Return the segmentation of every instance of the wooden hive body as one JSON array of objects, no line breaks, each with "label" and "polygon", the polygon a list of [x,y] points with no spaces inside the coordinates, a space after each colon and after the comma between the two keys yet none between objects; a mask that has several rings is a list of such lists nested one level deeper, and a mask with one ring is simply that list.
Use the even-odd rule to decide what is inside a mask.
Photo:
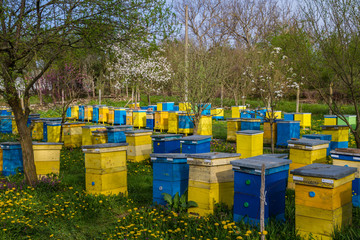
[{"label": "wooden hive body", "polygon": [[212,135],[212,118],[211,116],[207,116],[203,115],[200,119],[198,128],[197,133],[200,135]]},{"label": "wooden hive body", "polygon": [[69,124],[65,123],[64,125],[63,123],[63,135],[64,147],[72,147],[72,148],[76,147],[80,147],[82,144],[82,127],[85,126],[85,123],[81,123]]},{"label": "wooden hive body", "polygon": [[264,154],[263,153],[263,133],[262,131],[250,130],[246,130],[244,131],[238,131],[236,137],[237,135],[236,145],[237,149],[237,153],[241,153],[241,158],[246,158]]},{"label": "wooden hive body", "polygon": [[241,130],[241,119],[239,118],[230,118],[232,119],[227,119],[227,141],[229,141],[236,142],[236,132]]}]

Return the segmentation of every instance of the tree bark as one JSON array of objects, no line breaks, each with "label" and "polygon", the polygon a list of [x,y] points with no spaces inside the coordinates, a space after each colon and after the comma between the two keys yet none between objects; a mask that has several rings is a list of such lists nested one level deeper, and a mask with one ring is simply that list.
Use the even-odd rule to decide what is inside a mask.
[{"label": "tree bark", "polygon": [[266,200],[265,191],[265,164],[262,164],[261,174],[261,178],[260,195],[260,224],[261,240],[265,240],[265,236],[263,233],[265,229],[265,198]]},{"label": "tree bark", "polygon": [[242,105],[245,106],[246,104],[246,99],[244,95],[243,94],[242,101]]},{"label": "tree bark", "polygon": [[151,105],[151,98],[150,94],[147,95],[148,99],[148,105]]},{"label": "tree bark", "polygon": [[297,88],[296,99],[296,112],[299,113],[299,109],[300,95],[300,87]]},{"label": "tree bark", "polygon": [[224,87],[222,83],[221,86],[221,109],[223,107],[223,103],[224,93]]},{"label": "tree bark", "polygon": [[[333,83],[331,82],[329,86],[329,105],[331,106],[332,104],[333,90]],[[329,108],[329,113],[330,115],[333,114],[333,113],[331,108]]]}]

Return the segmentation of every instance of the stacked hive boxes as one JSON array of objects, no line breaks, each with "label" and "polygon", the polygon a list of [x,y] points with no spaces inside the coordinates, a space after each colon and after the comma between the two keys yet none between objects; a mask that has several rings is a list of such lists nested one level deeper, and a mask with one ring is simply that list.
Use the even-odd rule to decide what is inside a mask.
[{"label": "stacked hive boxes", "polygon": [[115,112],[113,107],[109,107],[108,116],[107,123],[113,125],[114,125],[115,116]]},{"label": "stacked hive boxes", "polygon": [[281,220],[285,220],[285,196],[290,160],[277,158],[273,156],[262,155],[233,161],[232,162],[234,173],[234,221],[237,222],[243,221],[257,226],[260,222],[260,201],[261,175],[262,165],[265,166],[265,205],[264,216],[266,224],[271,217]]},{"label": "stacked hive boxes", "polygon": [[300,121],[300,127],[304,129],[305,128],[311,128],[311,113],[295,113],[294,116],[294,121]]},{"label": "stacked hive boxes", "polygon": [[94,104],[93,109],[92,121],[96,123],[99,123],[99,105],[95,105]]},{"label": "stacked hive boxes", "polygon": [[186,135],[189,134],[193,133],[193,119],[194,115],[189,113],[179,113],[179,133],[186,134]]},{"label": "stacked hive boxes", "polygon": [[163,131],[168,129],[168,116],[169,112],[167,111],[156,111],[155,114],[155,118],[154,129],[158,130]]},{"label": "stacked hive boxes", "polygon": [[150,158],[150,156],[152,149],[152,142],[151,138],[152,132],[151,130],[137,130],[133,131],[129,131],[125,132],[126,137],[126,141],[129,145],[127,151],[127,159],[132,162],[138,162],[146,160]]},{"label": "stacked hive boxes", "polygon": [[211,116],[209,116],[205,115],[201,116],[198,127],[197,132],[200,135],[212,135],[212,118]]},{"label": "stacked hive boxes", "polygon": [[[332,137],[331,135],[321,134],[305,134],[301,137],[304,138],[313,139],[329,141],[330,142]],[[330,154],[330,143],[329,146],[327,150],[327,156],[331,155]]]},{"label": "stacked hive boxes", "polygon": [[80,105],[79,107],[78,120],[80,121],[84,121],[85,110],[84,107],[86,106]]},{"label": "stacked hive boxes", "polygon": [[32,133],[32,139],[34,140],[41,141],[43,138],[43,129],[44,125],[43,123],[45,120],[45,118],[40,118],[32,120],[32,126],[33,124]]},{"label": "stacked hive boxes", "polygon": [[153,130],[154,128],[154,121],[155,115],[154,117],[154,112],[147,112],[146,115],[146,128],[149,129]]},{"label": "stacked hive boxes", "polygon": [[136,127],[140,128],[145,127],[146,127],[146,110],[133,110],[133,126]]},{"label": "stacked hive boxes", "polygon": [[60,171],[60,152],[62,148],[63,144],[64,143],[42,143],[35,142],[33,143],[34,159],[36,168],[36,172],[38,176],[38,178],[40,178],[49,174],[52,173],[59,175]]},{"label": "stacked hive boxes", "polygon": [[106,143],[108,144],[103,144],[84,146],[82,148],[85,155],[85,167],[86,171],[85,176],[85,185],[87,193],[96,194],[106,194],[104,195],[123,193],[121,194],[127,195],[127,178],[126,155],[127,143]]},{"label": "stacked hive boxes", "polygon": [[232,118],[240,118],[240,113],[241,111],[246,109],[246,106],[232,106],[231,109],[232,114]]},{"label": "stacked hive boxes", "polygon": [[126,139],[125,132],[133,130],[133,126],[125,125],[121,125],[123,126],[118,126],[106,127],[107,129],[107,133],[108,143],[119,143],[126,142]]},{"label": "stacked hive boxes", "polygon": [[21,146],[19,142],[4,142],[2,143],[1,144],[1,148],[3,152],[2,166],[3,170],[3,176],[7,176],[16,174],[18,172],[16,171],[23,172],[23,163],[22,150]]},{"label": "stacked hive boxes", "polygon": [[126,109],[124,108],[114,108],[114,124],[123,125],[127,124],[126,123]]},{"label": "stacked hive boxes", "polygon": [[211,111],[212,119],[217,120],[224,120],[224,109],[222,108],[213,108],[215,109],[211,109]]},{"label": "stacked hive boxes", "polygon": [[[263,143],[266,144],[271,144],[271,138],[273,141],[273,143],[276,144],[277,134],[277,122],[273,122],[272,127],[272,131],[271,128],[270,122],[264,122],[264,128],[263,126],[264,132],[264,136]],[[272,139],[271,137],[271,130],[272,132]]]},{"label": "stacked hive boxes", "polygon": [[49,122],[47,125],[47,142],[57,143],[60,142],[61,123],[62,122]]},{"label": "stacked hive boxes", "polygon": [[79,118],[79,106],[75,105],[76,106],[71,106],[71,118],[69,119],[76,120]]},{"label": "stacked hive boxes", "polygon": [[360,154],[360,150],[358,149],[348,149],[342,148],[344,149],[339,149],[332,151],[331,152],[331,157],[333,160],[333,165],[351,167],[357,168],[357,170],[355,174],[355,178],[352,183],[352,200],[353,206],[358,207],[360,207]]},{"label": "stacked hive boxes", "polygon": [[107,143],[107,132],[106,128],[104,129],[96,130],[91,132],[92,136],[92,143],[93,145],[98,144],[103,144]]},{"label": "stacked hive boxes", "polygon": [[80,147],[82,144],[82,127],[85,126],[85,123],[64,123],[63,125],[64,147],[73,147],[71,148]]},{"label": "stacked hive boxes", "polygon": [[156,203],[165,205],[166,203],[162,194],[165,193],[170,194],[173,198],[177,192],[181,196],[188,189],[189,171],[189,166],[185,154],[175,153],[166,153],[164,154],[151,154],[151,160],[153,163],[153,202]]},{"label": "stacked hive boxes", "polygon": [[103,126],[95,125],[87,125],[82,127],[82,145],[92,145],[92,132],[98,130],[103,130],[107,129]]},{"label": "stacked hive boxes", "polygon": [[292,139],[293,138],[299,139],[300,137],[300,122],[298,121],[278,121],[277,124],[277,135],[276,146],[281,147],[286,147],[288,143],[287,141]]},{"label": "stacked hive boxes", "polygon": [[351,224],[352,218],[351,185],[354,178],[354,174],[357,170],[356,168],[344,167],[316,163],[290,171],[293,175],[293,179],[296,185],[295,190],[295,226],[301,236],[308,239],[310,234],[313,239],[331,240],[333,230],[337,227],[341,228]]},{"label": "stacked hive boxes", "polygon": [[202,216],[214,213],[214,208],[216,203],[223,203],[231,207],[233,204],[234,182],[232,167],[230,161],[239,159],[240,154],[221,153],[211,152],[212,153],[192,154],[187,155],[187,162],[189,165],[189,178],[188,201],[195,201],[199,207],[187,209],[189,213],[196,214]]},{"label": "stacked hive boxes", "polygon": [[93,113],[93,106],[85,106],[84,109],[84,121],[92,121]]},{"label": "stacked hive boxes", "polygon": [[263,133],[262,131],[252,130],[246,130],[242,131],[238,131],[236,137],[237,137],[236,142],[237,151],[236,152],[241,154],[241,158],[247,158],[255,156],[262,155],[263,153]]},{"label": "stacked hive boxes", "polygon": [[126,112],[126,125],[133,125],[133,110],[131,109],[127,109]]},{"label": "stacked hive boxes", "polygon": [[240,130],[241,130],[241,119],[239,118],[229,118],[225,121],[227,121],[227,141],[231,141],[235,142],[236,140],[236,132]]},{"label": "stacked hive boxes", "polygon": [[159,135],[152,135],[153,147],[153,152],[156,153],[180,153],[180,138],[183,136],[180,134],[161,134]]},{"label": "stacked hive boxes", "polygon": [[182,113],[179,111],[169,111],[168,114],[168,133],[175,133],[175,134],[179,132],[179,113]]},{"label": "stacked hive boxes", "polygon": [[348,148],[349,131],[349,127],[344,125],[329,125],[325,126],[321,126],[322,128],[322,133],[325,134],[330,135],[332,136],[330,144],[330,148],[331,150],[335,150],[337,148]]},{"label": "stacked hive boxes", "polygon": [[[299,140],[292,140],[288,141],[288,146],[290,149],[289,159],[293,162],[290,165],[290,170],[302,167],[314,163],[326,163],[327,150],[329,146],[329,141],[303,138]],[[294,189],[295,185],[292,179],[292,175],[290,173],[288,184],[288,188]]]},{"label": "stacked hive boxes", "polygon": [[106,106],[99,106],[99,122],[104,123],[106,123],[108,118],[109,108]]},{"label": "stacked hive boxes", "polygon": [[180,142],[182,145],[182,153],[206,153],[210,152],[210,148],[211,138],[213,136],[192,135],[194,136],[183,137]]},{"label": "stacked hive boxes", "polygon": [[241,130],[260,130],[260,126],[261,120],[259,119],[252,119],[248,118],[244,118],[242,119],[241,120]]}]

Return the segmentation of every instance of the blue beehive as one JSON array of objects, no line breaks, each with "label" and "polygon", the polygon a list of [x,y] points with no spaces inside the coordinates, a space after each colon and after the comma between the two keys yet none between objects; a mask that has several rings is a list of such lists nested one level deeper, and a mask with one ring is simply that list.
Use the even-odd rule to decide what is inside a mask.
[{"label": "blue beehive", "polygon": [[201,113],[201,115],[210,115],[211,113],[211,103],[207,103],[205,104],[200,104],[200,107],[204,108]]},{"label": "blue beehive", "polygon": [[175,111],[173,110],[174,108],[174,102],[163,102],[162,105],[162,111]]},{"label": "blue beehive", "polygon": [[165,205],[164,197],[161,193],[169,193],[173,198],[177,192],[180,196],[185,192],[188,187],[189,171],[189,166],[185,154],[175,153],[168,153],[166,154],[151,154],[151,160],[153,163],[153,202],[160,204]]},{"label": "blue beehive", "polygon": [[153,112],[157,111],[157,105],[150,105],[147,107],[154,109],[152,110]]},{"label": "blue beehive", "polygon": [[[305,134],[301,137],[303,138],[314,139],[322,140],[331,141],[332,137],[332,135],[326,134]],[[327,156],[329,156],[330,155],[330,151],[331,147],[329,143],[329,147],[327,151]]]},{"label": "blue beehive", "polygon": [[[40,118],[40,114],[29,114],[29,116],[27,122],[27,123],[28,128],[31,124],[31,122],[33,119],[37,119]],[[67,109],[70,109],[70,118],[71,116],[71,109],[69,108]],[[67,111],[68,113],[68,110]]]},{"label": "blue beehive", "polygon": [[193,125],[194,126],[192,119],[193,121],[193,116],[186,114],[179,114],[179,129],[193,129]]},{"label": "blue beehive", "polygon": [[114,124],[121,125],[125,125],[126,123],[126,109],[124,108],[114,108]]},{"label": "blue beehive", "polygon": [[11,115],[11,111],[7,109],[1,109],[0,112],[0,116],[10,116]]},{"label": "blue beehive", "polygon": [[287,121],[294,121],[294,113],[284,113],[284,120]]},{"label": "blue beehive", "polygon": [[213,136],[201,135],[192,135],[194,136],[183,137],[180,142],[182,145],[182,153],[206,153],[210,152],[210,147],[211,137]]},{"label": "blue beehive", "polygon": [[259,119],[251,119],[245,118],[240,120],[241,122],[241,130],[260,130],[260,126],[261,120]]},{"label": "blue beehive", "polygon": [[57,126],[61,125],[61,120],[63,119],[59,118],[47,118],[47,119],[43,121],[43,141],[47,142],[48,137],[47,130],[47,126],[51,123],[56,123],[56,125],[51,125],[53,126]]},{"label": "blue beehive", "polygon": [[108,143],[125,143],[126,141],[126,137],[125,132],[127,131],[131,131],[133,130],[133,126],[129,125],[121,125],[119,126],[107,126],[107,131]]},{"label": "blue beehive", "polygon": [[79,113],[78,120],[80,121],[84,121],[85,113],[85,106],[81,105],[79,105]]},{"label": "blue beehive", "polygon": [[23,172],[23,164],[22,151],[21,146],[19,142],[5,142],[1,143],[1,148],[3,151],[3,175],[6,176],[12,175],[16,174],[16,171]]},{"label": "blue beehive", "polygon": [[180,134],[161,134],[159,135],[152,135],[153,147],[153,152],[156,153],[180,153],[180,138],[183,136]]},{"label": "blue beehive", "polygon": [[293,138],[299,139],[300,137],[300,121],[278,121],[277,124],[277,139],[276,146],[281,146],[285,147],[288,145],[287,141],[292,139]]},{"label": "blue beehive", "polygon": [[179,111],[179,105],[174,105],[173,110],[174,111]]},{"label": "blue beehive", "polygon": [[93,108],[93,114],[92,121],[96,123],[100,122],[99,121],[99,105],[94,105]]},{"label": "blue beehive", "polygon": [[0,132],[3,133],[12,133],[12,119],[10,115],[6,115],[8,116],[0,116]]},{"label": "blue beehive", "polygon": [[147,112],[146,115],[146,128],[149,129],[153,130],[154,128],[155,115],[154,112]]},{"label": "blue beehive", "polygon": [[251,112],[247,110],[244,110],[240,112],[240,117],[243,118],[252,118]]},{"label": "blue beehive", "polygon": [[271,216],[279,220],[284,220],[285,206],[285,196],[290,160],[271,156],[260,155],[253,157],[232,161],[231,162],[234,172],[234,202],[233,217],[235,222],[243,221],[253,225],[258,225],[260,220],[260,199],[261,173],[262,165],[265,164],[265,212],[264,212],[266,224]]}]

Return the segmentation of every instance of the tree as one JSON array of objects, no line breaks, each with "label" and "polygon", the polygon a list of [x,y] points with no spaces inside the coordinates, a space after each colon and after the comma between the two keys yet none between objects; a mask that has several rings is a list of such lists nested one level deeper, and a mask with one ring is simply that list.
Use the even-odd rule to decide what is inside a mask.
[{"label": "tree", "polygon": [[[129,0],[81,0],[77,1],[41,0],[34,1],[24,0],[1,0],[0,5],[0,75],[1,85],[5,88],[0,93],[12,109],[20,136],[20,141],[23,153],[24,172],[27,182],[32,185],[36,183],[37,179],[30,131],[26,124],[30,111],[29,100],[33,86],[51,66],[56,59],[60,57],[62,52],[74,48],[88,48],[97,47],[102,48],[112,42],[126,42],[136,39],[146,40],[152,37],[155,38],[164,35],[171,26],[168,22],[170,15],[163,0],[149,0],[145,1]],[[15,83],[15,79],[20,79],[25,87],[24,94],[24,108],[23,112]],[[36,64],[39,70],[35,75],[31,75],[31,64]]]}]

